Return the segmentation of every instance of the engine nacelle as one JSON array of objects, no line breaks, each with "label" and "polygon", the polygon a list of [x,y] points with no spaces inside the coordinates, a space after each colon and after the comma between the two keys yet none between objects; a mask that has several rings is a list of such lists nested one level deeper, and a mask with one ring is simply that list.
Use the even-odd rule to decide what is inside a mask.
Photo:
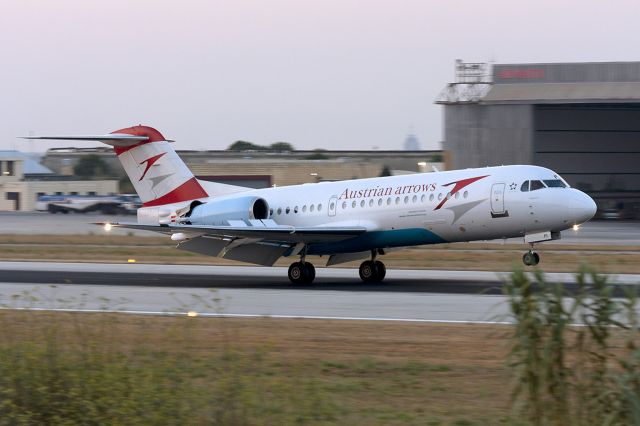
[{"label": "engine nacelle", "polygon": [[256,219],[267,219],[269,215],[269,207],[267,202],[263,198],[252,196],[246,196],[220,200],[197,205],[190,210],[183,219],[194,225],[201,225],[220,226],[231,225],[229,221],[240,220],[244,221]]}]

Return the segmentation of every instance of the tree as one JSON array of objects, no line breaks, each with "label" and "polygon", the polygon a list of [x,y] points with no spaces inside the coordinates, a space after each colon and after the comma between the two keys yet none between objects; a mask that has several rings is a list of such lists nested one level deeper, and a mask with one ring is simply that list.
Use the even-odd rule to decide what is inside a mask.
[{"label": "tree", "polygon": [[381,171],[380,176],[381,177],[391,176],[392,175],[389,166],[385,165],[384,165]]},{"label": "tree", "polygon": [[95,154],[90,154],[80,158],[76,165],[74,167],[74,174],[79,177],[86,179],[99,178],[105,177],[111,175],[111,170],[105,161],[99,156]]},{"label": "tree", "polygon": [[265,147],[246,141],[238,140],[229,146],[226,150],[233,151],[261,151],[265,150]]},{"label": "tree", "polygon": [[306,157],[306,159],[313,160],[322,160],[330,158],[326,154],[326,150],[324,149],[315,149],[311,154]]},{"label": "tree", "polygon": [[280,152],[290,152],[295,150],[294,147],[290,144],[286,142],[278,142],[271,144],[269,147],[270,150]]}]

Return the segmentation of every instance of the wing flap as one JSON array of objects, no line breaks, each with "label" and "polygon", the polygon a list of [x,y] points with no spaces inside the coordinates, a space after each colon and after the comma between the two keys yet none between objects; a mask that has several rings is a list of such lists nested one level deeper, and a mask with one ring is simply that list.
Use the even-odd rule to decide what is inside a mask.
[{"label": "wing flap", "polygon": [[346,240],[364,233],[368,230],[363,227],[296,227],[290,226],[260,227],[246,226],[242,227],[226,226],[208,226],[173,224],[148,225],[133,223],[95,223],[98,225],[158,232],[168,234],[183,233],[187,235],[202,236],[210,236],[223,239],[252,238],[268,241],[283,243],[322,243]]}]

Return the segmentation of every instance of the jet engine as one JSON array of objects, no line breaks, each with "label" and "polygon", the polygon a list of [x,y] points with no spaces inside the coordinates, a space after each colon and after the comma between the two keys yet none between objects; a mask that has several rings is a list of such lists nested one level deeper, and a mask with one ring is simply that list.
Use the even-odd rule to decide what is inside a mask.
[{"label": "jet engine", "polygon": [[224,226],[234,224],[229,221],[245,221],[259,219],[267,219],[269,215],[269,207],[267,202],[263,198],[252,196],[245,196],[208,202],[203,204],[192,205],[192,207],[185,215],[182,222],[197,225]]}]

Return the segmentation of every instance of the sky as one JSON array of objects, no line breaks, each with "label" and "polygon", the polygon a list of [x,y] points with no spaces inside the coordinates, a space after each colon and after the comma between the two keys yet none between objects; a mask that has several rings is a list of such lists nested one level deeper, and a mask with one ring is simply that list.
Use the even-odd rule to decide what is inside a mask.
[{"label": "sky", "polygon": [[33,134],[100,134],[137,124],[151,125],[176,142],[175,149],[224,149],[238,139],[265,145],[284,140],[299,149],[400,149],[408,132],[416,133],[424,149],[439,149],[442,136],[442,107],[433,103],[446,84],[454,80],[454,61],[508,63],[608,61],[640,61],[640,8],[636,1],[544,0],[431,1],[427,0],[128,0],[0,0],[0,149],[43,151],[50,147],[72,145],[65,142],[26,142],[15,137]]}]

